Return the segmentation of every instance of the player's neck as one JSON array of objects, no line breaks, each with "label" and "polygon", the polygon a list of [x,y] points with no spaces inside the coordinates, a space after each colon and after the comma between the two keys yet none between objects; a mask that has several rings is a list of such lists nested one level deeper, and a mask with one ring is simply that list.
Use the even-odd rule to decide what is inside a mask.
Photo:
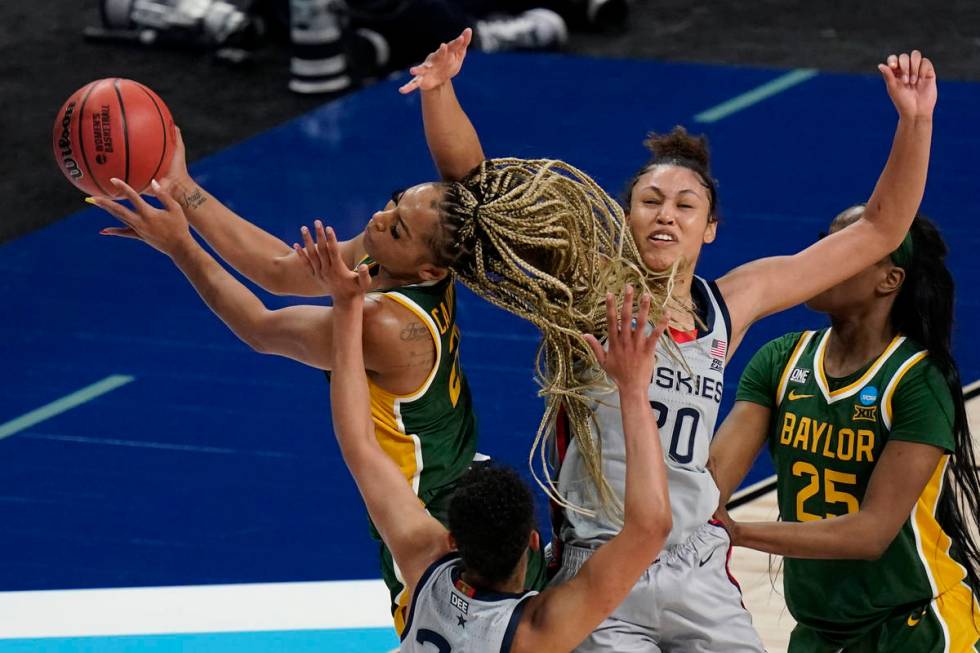
[{"label": "player's neck", "polygon": [[461,575],[462,580],[473,588],[483,591],[502,593],[520,593],[524,591],[525,575],[516,571],[511,577],[504,581],[496,583],[487,583],[477,575],[470,571],[464,570]]},{"label": "player's neck", "polygon": [[[694,273],[693,269],[680,270],[675,277],[673,287],[671,291],[671,298],[678,304],[682,306],[693,306],[693,301],[691,291]],[[689,313],[669,310],[668,314],[671,321],[671,327],[685,332],[694,330],[697,325],[693,315]]]},{"label": "player's neck", "polygon": [[843,316],[835,315],[831,317],[832,329],[824,358],[824,366],[826,374],[832,377],[845,377],[859,370],[877,357],[884,351],[895,336],[895,331],[889,318],[889,312],[873,311]]},{"label": "player's neck", "polygon": [[416,276],[406,276],[394,275],[388,270],[380,265],[377,272],[372,281],[372,289],[382,289],[395,288],[422,283],[422,279]]}]

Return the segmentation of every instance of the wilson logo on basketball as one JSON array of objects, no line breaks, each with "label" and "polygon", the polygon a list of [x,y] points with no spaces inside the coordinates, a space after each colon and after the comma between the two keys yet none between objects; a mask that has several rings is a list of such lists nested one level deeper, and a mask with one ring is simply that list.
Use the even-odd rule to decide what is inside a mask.
[{"label": "wilson logo on basketball", "polygon": [[64,115],[61,122],[62,130],[58,142],[60,150],[62,165],[66,173],[75,179],[81,179],[83,174],[76,161],[73,154],[69,129],[75,108],[75,102],[70,102],[66,107]]}]

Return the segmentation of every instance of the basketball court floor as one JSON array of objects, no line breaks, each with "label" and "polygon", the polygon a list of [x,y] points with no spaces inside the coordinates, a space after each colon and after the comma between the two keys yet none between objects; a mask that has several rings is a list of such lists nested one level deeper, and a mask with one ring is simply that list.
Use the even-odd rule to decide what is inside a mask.
[{"label": "basketball court floor", "polygon": [[[0,247],[0,359],[4,376],[0,396],[0,651],[319,651],[379,653],[396,647],[364,511],[331,435],[328,386],[321,372],[249,351],[211,314],[168,260],[140,243],[97,235],[111,218],[92,208]],[[896,118],[877,73],[860,76],[781,70],[551,56],[471,56],[456,86],[490,156],[558,157],[585,169],[613,194],[645,159],[644,134],[681,124],[710,136],[723,213],[719,239],[705,250],[699,271],[709,278],[759,256],[794,252],[810,243],[840,209],[868,197],[889,150]],[[354,234],[394,190],[435,176],[422,136],[418,97],[400,97],[393,79],[345,98],[192,165],[195,177],[233,209],[291,243],[299,238],[299,227],[320,217],[344,236]],[[980,325],[977,295],[980,197],[973,164],[980,142],[974,119],[980,85],[942,81],[925,212],[938,221],[953,250],[949,260],[959,285],[956,353],[966,382],[980,378],[980,350],[971,342]],[[536,338],[531,327],[462,291],[458,306],[464,362],[479,410],[482,450],[523,470],[541,407],[531,377]],[[734,570],[771,652],[783,650],[792,622],[771,582],[767,556],[737,553]],[[824,324],[820,316],[798,308],[757,325],[730,365],[726,411],[742,367],[759,345],[782,332]],[[747,503],[734,514],[775,518],[771,492]],[[766,486],[772,467],[761,459],[745,484],[748,490]],[[270,307],[293,301],[259,293]]]}]

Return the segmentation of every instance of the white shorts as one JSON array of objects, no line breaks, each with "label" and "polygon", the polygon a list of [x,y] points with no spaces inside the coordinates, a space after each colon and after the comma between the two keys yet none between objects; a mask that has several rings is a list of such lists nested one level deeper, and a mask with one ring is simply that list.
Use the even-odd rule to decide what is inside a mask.
[{"label": "white shorts", "polygon": [[[592,634],[575,649],[577,653],[617,652],[624,653],[763,653],[765,649],[741,600],[741,591],[728,569],[731,546],[727,532],[719,525],[708,523],[698,529],[684,542],[664,550],[659,558],[641,576],[628,597]],[[592,553],[592,549],[566,545],[562,553],[562,566],[550,584],[559,584],[573,577]]]}]

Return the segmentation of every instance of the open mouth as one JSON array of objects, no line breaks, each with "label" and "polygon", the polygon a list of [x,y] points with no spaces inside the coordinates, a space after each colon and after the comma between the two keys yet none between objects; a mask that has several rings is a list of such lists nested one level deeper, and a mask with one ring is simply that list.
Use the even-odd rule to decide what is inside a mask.
[{"label": "open mouth", "polygon": [[664,232],[660,232],[649,235],[647,239],[658,245],[668,245],[677,243],[677,237],[671,234]]}]

